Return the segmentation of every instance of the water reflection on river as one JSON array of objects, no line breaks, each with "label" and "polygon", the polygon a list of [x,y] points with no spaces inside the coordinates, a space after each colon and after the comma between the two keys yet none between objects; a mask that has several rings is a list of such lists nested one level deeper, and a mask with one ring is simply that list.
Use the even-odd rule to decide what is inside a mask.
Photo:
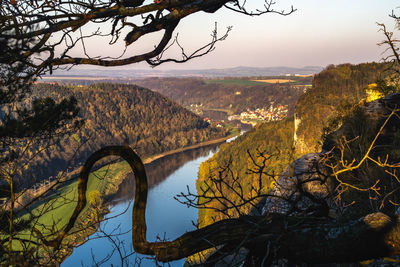
[{"label": "water reflection on river", "polygon": [[[198,211],[178,203],[173,197],[181,192],[186,192],[186,185],[195,192],[195,183],[199,166],[217,151],[218,146],[213,145],[167,156],[157,160],[150,164],[146,165],[146,169],[151,190],[149,192],[146,214],[147,224],[147,239],[154,242],[158,238],[171,240],[190,230],[194,230],[193,222],[197,222]],[[134,175],[129,175],[113,198],[110,212],[105,218],[111,218],[101,224],[100,231],[91,236],[89,241],[74,250],[73,254],[62,263],[62,267],[73,266],[93,266],[110,256],[103,266],[122,266],[121,260],[110,239],[104,237],[104,232],[112,235],[123,255],[129,254],[131,250],[131,208],[134,189]],[[140,266],[156,266],[154,261],[147,259],[143,256],[134,254],[128,258],[124,265],[135,266],[140,262]],[[173,266],[183,266],[184,260],[169,263]]]}]

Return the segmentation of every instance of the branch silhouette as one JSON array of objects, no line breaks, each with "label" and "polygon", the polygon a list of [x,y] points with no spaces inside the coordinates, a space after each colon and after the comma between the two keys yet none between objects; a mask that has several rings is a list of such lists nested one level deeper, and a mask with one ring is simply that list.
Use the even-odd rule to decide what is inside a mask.
[{"label": "branch silhouette", "polygon": [[119,156],[128,162],[135,175],[136,187],[132,218],[132,241],[133,247],[137,253],[155,256],[158,261],[166,262],[187,257],[203,250],[222,245],[231,245],[240,244],[250,250],[256,251],[260,248],[264,248],[268,244],[272,244],[272,255],[292,260],[296,262],[322,263],[355,261],[400,254],[400,216],[390,217],[382,213],[373,213],[361,218],[344,223],[320,218],[288,216],[283,214],[271,213],[264,216],[242,216],[238,218],[222,220],[206,227],[186,233],[173,241],[165,242],[147,242],[146,237],[146,223],[145,216],[148,188],[146,174],[143,163],[137,154],[129,146],[107,146],[92,154],[83,167],[78,182],[78,203],[65,228],[54,238],[48,241],[37,229],[36,232],[44,244],[52,247],[59,248],[64,238],[73,227],[80,214],[86,205],[86,193],[89,174],[92,167],[98,160],[108,156]]},{"label": "branch silhouette", "polygon": [[[261,1],[260,8],[253,10],[248,10],[246,1],[236,0],[208,0],[192,1],[188,0],[148,1],[122,1],[117,0],[99,1],[69,1],[65,0],[51,1],[21,1],[3,0],[0,9],[0,38],[5,38],[17,43],[23,40],[32,40],[32,44],[26,49],[22,49],[19,56],[9,56],[8,61],[12,63],[27,62],[32,69],[31,76],[37,76],[66,65],[74,65],[121,66],[144,61],[153,67],[166,62],[182,63],[194,58],[200,57],[213,51],[217,42],[225,40],[231,27],[228,27],[225,34],[217,37],[217,29],[213,30],[211,40],[190,53],[186,52],[173,33],[177,26],[187,17],[199,12],[213,13],[224,8],[250,16],[256,16],[268,13],[275,13],[283,15],[288,15],[296,11],[293,7],[286,11],[279,11],[274,9],[275,2],[268,0]],[[122,44],[116,48],[121,50],[120,56],[114,57],[108,55],[91,56],[87,47],[88,41],[98,37],[109,38],[108,45]],[[158,32],[162,34],[153,47],[146,52],[125,55],[128,46],[135,43],[141,38]],[[181,53],[181,58],[165,56],[165,52],[174,45]],[[71,51],[78,47],[83,52],[84,56],[77,56]],[[90,26],[96,25],[97,30],[90,30]],[[81,30],[89,31],[89,33],[85,33]]]}]

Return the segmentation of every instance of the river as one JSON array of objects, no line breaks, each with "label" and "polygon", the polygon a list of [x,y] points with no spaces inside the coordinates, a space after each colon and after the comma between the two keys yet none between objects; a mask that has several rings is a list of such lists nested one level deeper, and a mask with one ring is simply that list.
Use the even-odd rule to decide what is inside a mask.
[{"label": "river", "polygon": [[[187,185],[192,192],[196,192],[196,182],[198,169],[201,163],[211,157],[218,149],[218,145],[212,145],[178,153],[164,157],[146,165],[146,169],[150,187],[146,212],[147,228],[147,239],[152,242],[160,238],[170,240],[174,239],[187,231],[194,230],[193,222],[197,222],[198,210],[194,208],[189,208],[176,201],[173,197],[182,192],[187,192]],[[107,214],[98,231],[90,237],[88,241],[74,250],[73,254],[62,263],[61,267],[78,266],[95,266],[100,263],[104,263],[103,266],[122,266],[120,254],[126,256],[132,252],[131,237],[131,216],[133,201],[133,190],[134,182],[133,175],[129,175],[121,185],[110,206],[111,213]],[[135,253],[124,259],[124,266],[157,266],[153,260]],[[168,263],[172,266],[183,266],[184,260]],[[105,237],[104,233],[111,235],[112,239]]]}]

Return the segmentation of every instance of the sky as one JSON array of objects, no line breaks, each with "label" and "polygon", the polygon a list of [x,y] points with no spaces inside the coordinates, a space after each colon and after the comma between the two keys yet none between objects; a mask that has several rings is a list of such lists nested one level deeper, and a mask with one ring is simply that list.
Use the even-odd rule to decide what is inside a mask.
[{"label": "sky", "polygon": [[[276,0],[275,9],[280,10],[289,10],[292,5],[297,11],[287,17],[275,14],[267,14],[257,17],[251,17],[233,12],[226,9],[222,9],[213,14],[205,13],[194,14],[184,19],[178,27],[176,31],[179,35],[180,42],[189,52],[206,43],[210,39],[210,35],[216,22],[221,35],[229,25],[234,27],[226,40],[217,44],[216,50],[205,56],[183,64],[163,64],[157,69],[194,69],[225,68],[241,66],[263,67],[282,66],[298,67],[309,66],[325,66],[332,64],[351,63],[355,64],[363,62],[381,61],[383,49],[376,44],[384,39],[376,23],[385,23],[391,31],[395,29],[395,21],[388,16],[393,11],[400,13],[400,2],[393,0]],[[142,38],[140,42],[129,47],[127,55],[137,52],[145,52],[152,48],[160,35]],[[89,43],[91,55],[118,55],[120,50],[106,44],[102,45],[96,41]],[[258,8],[262,7],[263,0],[252,0],[249,7]],[[149,68],[145,63],[131,65],[126,68],[139,69]],[[76,56],[81,52],[76,51]]]}]

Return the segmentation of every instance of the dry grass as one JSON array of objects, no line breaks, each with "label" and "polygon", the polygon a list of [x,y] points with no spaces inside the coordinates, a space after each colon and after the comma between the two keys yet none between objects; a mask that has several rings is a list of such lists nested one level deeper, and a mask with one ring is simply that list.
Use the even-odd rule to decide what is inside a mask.
[{"label": "dry grass", "polygon": [[264,80],[252,80],[256,82],[272,83],[287,83],[294,82],[294,80],[284,79],[268,79]]}]

